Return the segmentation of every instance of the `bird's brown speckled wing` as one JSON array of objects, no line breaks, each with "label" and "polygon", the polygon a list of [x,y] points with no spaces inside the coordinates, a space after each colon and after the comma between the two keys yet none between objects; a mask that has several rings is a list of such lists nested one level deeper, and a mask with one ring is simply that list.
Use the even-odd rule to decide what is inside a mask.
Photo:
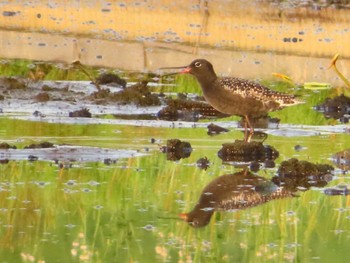
[{"label": "bird's brown speckled wing", "polygon": [[285,94],[271,90],[255,82],[243,79],[237,78],[228,77],[224,77],[217,80],[225,89],[231,92],[239,95],[245,98],[253,98],[267,104],[271,102],[278,103],[280,107],[288,106],[301,103],[303,102],[299,100],[292,95]]}]

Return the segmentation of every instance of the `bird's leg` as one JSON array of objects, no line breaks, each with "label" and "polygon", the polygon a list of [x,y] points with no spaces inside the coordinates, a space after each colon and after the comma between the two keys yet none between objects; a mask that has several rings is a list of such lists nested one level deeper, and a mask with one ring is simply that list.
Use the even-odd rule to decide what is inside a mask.
[{"label": "bird's leg", "polygon": [[248,129],[247,116],[244,116],[244,141],[247,142],[248,138]]},{"label": "bird's leg", "polygon": [[246,127],[245,136],[245,141],[249,143],[254,133],[254,131],[253,127],[250,122],[249,118],[246,114],[245,116],[245,122],[247,127],[248,125],[249,129],[249,134],[248,136],[248,132]]}]

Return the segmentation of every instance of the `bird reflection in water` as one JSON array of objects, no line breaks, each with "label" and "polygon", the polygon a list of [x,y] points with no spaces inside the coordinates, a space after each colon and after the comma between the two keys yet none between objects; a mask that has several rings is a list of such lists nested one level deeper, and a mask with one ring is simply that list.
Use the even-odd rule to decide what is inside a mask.
[{"label": "bird reflection in water", "polygon": [[202,192],[198,202],[194,209],[188,213],[180,214],[180,217],[194,227],[205,227],[210,221],[211,217],[215,211],[226,211],[230,210],[243,209],[260,205],[275,199],[280,199],[290,197],[294,197],[296,193],[281,187],[279,187],[269,180],[263,177],[257,176],[246,170],[233,174],[223,175],[215,179],[206,186]]}]

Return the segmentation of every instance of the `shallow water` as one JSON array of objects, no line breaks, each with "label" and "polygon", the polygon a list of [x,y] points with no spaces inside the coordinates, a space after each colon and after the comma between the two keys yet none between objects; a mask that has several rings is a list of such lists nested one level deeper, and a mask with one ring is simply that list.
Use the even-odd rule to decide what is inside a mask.
[{"label": "shallow water", "polygon": [[[58,81],[34,79],[29,79],[26,71],[46,66],[39,61],[10,72],[24,78],[25,89],[11,89],[1,86],[0,115],[0,143],[6,143],[13,148],[0,150],[0,262],[334,262],[347,262],[350,255],[349,245],[350,231],[349,177],[350,155],[349,125],[326,117],[313,109],[328,97],[333,97],[348,89],[306,90],[301,85],[282,87],[280,82],[267,82],[269,87],[300,94],[307,103],[269,114],[280,119],[280,124],[256,129],[266,150],[273,149],[278,152],[258,161],[222,160],[222,146],[244,138],[238,118],[199,118],[172,121],[160,120],[158,113],[166,104],[163,96],[159,106],[144,107],[89,98],[97,88],[89,81]],[[144,12],[145,5],[134,1],[96,3],[83,12],[74,5],[44,4],[38,1],[31,3],[39,9],[26,9],[19,3],[1,4],[3,23],[1,56],[8,58],[18,57],[39,60],[59,60],[69,62],[77,58],[90,65],[118,67],[115,72],[130,76],[137,74],[136,81],[144,80],[140,71],[155,71],[160,66],[179,65],[199,54],[213,60],[221,75],[237,74],[247,78],[261,79],[277,69],[291,74],[296,83],[319,81],[344,86],[333,70],[326,71],[333,51],[343,54],[341,69],[347,76],[348,52],[341,41],[349,38],[347,9],[321,9],[320,15],[301,19],[305,14],[314,15],[317,10],[291,9],[282,3],[275,9],[261,9],[258,17],[251,15],[256,6],[249,6],[247,16],[230,16],[232,1],[209,7],[214,22],[196,21],[187,25],[192,31],[186,34],[179,22],[173,29],[149,26],[142,35],[138,23],[128,23],[126,19],[132,14],[147,16],[163,8],[149,1],[149,13]],[[320,165],[329,165],[335,169],[321,175],[304,162],[306,169],[291,177],[278,172],[286,161],[292,158]],[[188,15],[193,8],[202,10],[195,0],[191,6],[172,5],[173,1],[164,1],[164,15],[148,22],[157,26],[158,19],[171,20],[178,11],[186,10],[182,20],[203,18],[201,11],[194,18]],[[171,79],[165,83],[149,82],[152,95],[164,91],[165,96],[175,96],[181,85],[197,90],[189,78],[180,85],[177,79]],[[104,39],[102,32],[113,23],[113,18],[103,23],[113,12],[122,12],[123,23],[117,25],[130,31],[116,38]],[[195,215],[197,220],[190,223],[181,220],[203,200],[208,200]],[[226,30],[231,18],[241,23],[231,30],[224,42],[214,37]],[[230,130],[211,137],[207,127],[210,122]],[[69,117],[70,112],[85,108],[92,114],[91,118]],[[171,138],[191,144],[182,151],[169,147]],[[166,35],[158,35],[157,42],[145,40],[146,34],[165,29]],[[66,73],[67,79],[72,79],[70,65],[51,63]],[[274,21],[263,20],[261,29],[252,25],[268,12]],[[40,101],[37,96],[44,88],[48,89],[49,101]],[[27,148],[43,142],[53,143],[51,148]],[[235,30],[241,32],[242,42],[231,42]],[[11,60],[1,60],[3,72],[12,67]],[[95,29],[93,20],[83,20],[97,8]],[[66,10],[73,12],[70,20],[58,19]],[[278,44],[270,39],[282,32],[286,33]],[[163,38],[176,38],[175,31],[185,39],[161,42]],[[66,33],[52,34],[53,30],[62,30],[62,26],[71,26]],[[196,35],[201,26],[213,34]],[[121,91],[121,87],[101,85],[113,92]],[[296,33],[305,41],[293,42]],[[191,92],[186,98],[194,99],[197,95]],[[42,28],[39,19],[49,22]],[[89,39],[91,32],[102,34]],[[220,41],[220,45],[208,46],[214,41]],[[255,50],[257,38],[262,44]],[[226,18],[220,23],[214,23],[219,18]],[[269,41],[263,41],[270,31]],[[33,15],[38,20],[27,20]],[[334,37],[325,41],[327,34]],[[75,36],[76,32],[85,36]]]},{"label": "shallow water", "polygon": [[[230,128],[230,132],[214,136],[207,136],[206,123],[153,121],[135,121],[94,118],[72,118],[52,115],[45,108],[40,109],[48,116],[42,118],[32,117],[31,113],[3,113],[0,122],[1,141],[17,146],[17,149],[0,150],[0,158],[9,160],[0,166],[1,178],[0,220],[1,224],[2,261],[18,261],[73,262],[77,261],[96,262],[127,262],[131,260],[138,262],[189,261],[202,262],[259,262],[269,260],[274,262],[315,261],[327,262],[335,258],[344,263],[348,255],[348,244],[350,219],[348,197],[343,195],[336,196],[323,194],[324,189],[339,185],[348,186],[350,182],[348,171],[337,168],[325,186],[298,187],[297,196],[274,200],[252,208],[215,212],[208,225],[200,229],[195,229],[178,218],[178,214],[190,211],[196,204],[202,190],[210,181],[222,175],[240,172],[248,163],[235,162],[223,163],[218,155],[221,145],[243,137],[242,130],[238,129],[235,121],[213,121],[217,124]],[[268,180],[275,176],[280,163],[292,157],[316,163],[329,164],[336,167],[331,158],[336,153],[350,147],[345,125],[327,126],[310,126],[282,124],[279,129],[261,129],[269,134],[263,145],[271,145],[279,151],[279,157],[275,161],[275,168],[268,168],[262,163],[257,174]],[[166,145],[167,140],[174,138],[190,142],[193,150],[189,157],[175,162],[167,160],[167,154],[160,151],[160,147]],[[48,141],[54,144],[54,149],[23,149],[26,144]],[[200,170],[195,162],[205,156],[211,164],[207,170]],[[39,157],[35,161],[28,159],[29,155]]]}]

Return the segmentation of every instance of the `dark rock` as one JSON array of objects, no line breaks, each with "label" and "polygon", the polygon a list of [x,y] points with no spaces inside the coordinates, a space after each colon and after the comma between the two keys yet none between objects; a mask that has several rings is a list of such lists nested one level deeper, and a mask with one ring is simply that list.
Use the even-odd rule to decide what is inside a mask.
[{"label": "dark rock", "polygon": [[71,112],[69,112],[69,117],[75,117],[90,118],[92,117],[92,115],[87,108],[82,108],[82,109]]}]

